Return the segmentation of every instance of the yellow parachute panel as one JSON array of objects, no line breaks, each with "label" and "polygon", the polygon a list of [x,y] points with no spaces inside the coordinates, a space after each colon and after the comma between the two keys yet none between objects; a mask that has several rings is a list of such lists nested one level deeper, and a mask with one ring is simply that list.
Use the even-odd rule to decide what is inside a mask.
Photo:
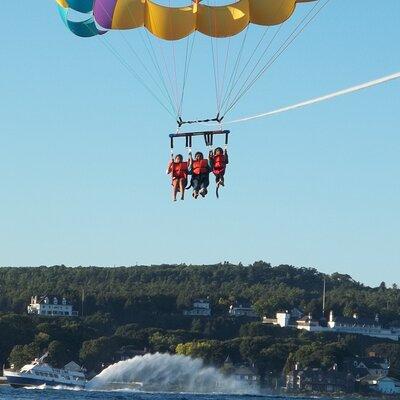
[{"label": "yellow parachute panel", "polygon": [[210,6],[195,3],[185,7],[167,7],[156,3],[151,0],[96,0],[94,7],[94,16],[97,23],[107,29],[132,29],[144,26],[156,37],[167,40],[179,40],[189,35],[196,30],[208,36],[215,37],[229,37],[238,34],[250,23],[266,26],[270,26],[280,24],[290,18],[294,11],[297,4],[316,0],[240,0],[231,4],[220,6]]},{"label": "yellow parachute panel", "polygon": [[167,40],[176,40],[181,39],[191,34],[196,28],[196,14],[191,6],[175,8],[159,5],[149,0],[147,0],[146,14],[145,19],[145,26],[154,36]]},{"label": "yellow parachute panel", "polygon": [[114,11],[113,17],[113,21],[111,29],[129,29],[138,28],[144,26],[145,4],[146,4],[145,0],[119,0],[116,4]]},{"label": "yellow parachute panel", "polygon": [[274,0],[249,0],[250,10],[250,22],[259,25],[269,26],[281,24],[285,21],[290,18],[294,11],[296,6],[296,0],[282,0],[278,1]]},{"label": "yellow parachute panel", "polygon": [[241,32],[250,23],[249,16],[250,16],[249,9],[249,0],[239,0],[238,2],[230,5],[216,7],[199,4],[198,9],[196,23],[196,29],[200,32],[208,36],[215,37],[226,37],[233,36]]}]

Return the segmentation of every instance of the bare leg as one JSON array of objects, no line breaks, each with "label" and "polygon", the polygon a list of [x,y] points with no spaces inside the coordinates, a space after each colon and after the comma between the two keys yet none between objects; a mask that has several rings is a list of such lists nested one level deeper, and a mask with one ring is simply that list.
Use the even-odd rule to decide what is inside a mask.
[{"label": "bare leg", "polygon": [[181,194],[181,200],[184,200],[184,195],[186,183],[186,180],[182,178],[180,179],[179,180],[179,190]]},{"label": "bare leg", "polygon": [[172,184],[173,186],[173,201],[176,201],[176,198],[179,186],[178,179],[174,179]]}]

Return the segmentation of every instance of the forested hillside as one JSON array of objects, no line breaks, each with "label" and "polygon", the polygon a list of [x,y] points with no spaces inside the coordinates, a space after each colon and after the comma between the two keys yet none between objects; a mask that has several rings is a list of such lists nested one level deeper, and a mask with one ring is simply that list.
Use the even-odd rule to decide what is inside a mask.
[{"label": "forested hillside", "polygon": [[[249,266],[223,264],[204,266],[170,265],[108,268],[92,267],[70,268],[63,266],[28,268],[0,268],[0,363],[13,362],[20,365],[48,349],[52,363],[60,365],[73,359],[82,363],[90,369],[100,370],[101,365],[117,361],[116,355],[121,349],[158,351],[184,354],[202,358],[207,362],[220,366],[228,354],[234,362],[255,365],[262,376],[280,374],[284,368],[290,369],[296,361],[305,366],[320,366],[328,368],[334,363],[339,363],[347,356],[367,354],[372,350],[383,356],[391,356],[394,374],[400,362],[400,347],[398,343],[359,336],[328,333],[316,334],[290,329],[283,329],[242,318],[229,317],[227,310],[234,301],[252,304],[260,316],[273,314],[277,311],[295,307],[321,318],[323,281],[326,280],[327,300],[326,309],[349,316],[356,312],[361,316],[373,317],[378,313],[384,324],[397,324],[400,310],[399,290],[395,287],[389,288],[383,283],[374,289],[355,281],[348,275],[339,274],[325,275],[314,269],[282,265],[275,267],[261,261]],[[31,296],[45,294],[64,296],[73,301],[75,308],[81,317],[61,318],[29,316],[25,312]],[[199,297],[209,297],[212,308],[212,318],[184,317],[182,311],[191,306],[192,300]],[[82,317],[81,296],[85,292]]]},{"label": "forested hillside", "polygon": [[247,301],[254,305],[260,315],[271,314],[280,309],[288,309],[295,306],[319,316],[322,306],[323,279],[326,278],[327,296],[326,309],[333,309],[336,314],[350,315],[355,312],[362,316],[373,316],[378,312],[383,323],[396,321],[400,312],[400,293],[397,287],[387,288],[384,283],[373,289],[355,281],[348,275],[336,273],[331,275],[325,275],[312,268],[296,268],[292,266],[284,265],[273,267],[264,262],[257,262],[250,266],[234,265],[228,263],[205,266],[168,265],[107,268],[93,267],[84,267],[70,268],[63,266],[28,268],[0,268],[0,312],[24,312],[32,294],[42,295],[47,293],[63,295],[72,300],[80,311],[81,296],[83,289],[85,293],[85,314],[89,315],[97,312],[110,313],[126,322],[134,322],[142,316],[152,314],[180,314],[182,309],[188,306],[195,297],[209,297],[212,301],[214,313],[225,313],[228,305],[234,300]]}]

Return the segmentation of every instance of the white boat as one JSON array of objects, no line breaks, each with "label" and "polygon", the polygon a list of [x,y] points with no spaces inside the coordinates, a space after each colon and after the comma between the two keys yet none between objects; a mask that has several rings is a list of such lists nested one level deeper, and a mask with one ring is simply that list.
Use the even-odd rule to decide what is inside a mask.
[{"label": "white boat", "polygon": [[4,369],[3,374],[9,384],[13,387],[34,387],[42,385],[53,386],[66,386],[71,387],[84,388],[87,382],[84,371],[80,366],[73,362],[68,363],[61,369],[54,368],[43,361],[47,357],[47,353],[40,358],[36,359],[29,364],[24,365],[20,370],[13,368],[13,366],[9,369]]}]

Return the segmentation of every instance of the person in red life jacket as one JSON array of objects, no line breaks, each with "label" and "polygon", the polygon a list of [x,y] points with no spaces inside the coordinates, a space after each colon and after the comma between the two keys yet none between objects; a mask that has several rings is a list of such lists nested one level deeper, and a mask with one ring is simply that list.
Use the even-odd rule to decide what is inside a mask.
[{"label": "person in red life jacket", "polygon": [[229,162],[227,150],[223,151],[222,147],[217,147],[214,151],[214,153],[210,153],[210,157],[212,161],[212,168],[213,173],[215,176],[217,187],[222,186],[224,186],[224,178],[226,167],[226,166]]},{"label": "person in red life jacket", "polygon": [[175,159],[170,161],[167,170],[167,174],[172,174],[173,197],[173,201],[176,201],[177,193],[180,192],[181,194],[181,200],[184,200],[184,196],[185,188],[187,183],[188,167],[188,162],[184,162],[182,154],[177,154]]},{"label": "person in red life jacket", "polygon": [[207,188],[209,185],[209,174],[212,169],[209,160],[205,159],[201,152],[197,152],[196,151],[194,161],[190,155],[189,160],[189,174],[191,174],[191,185],[193,188],[193,196],[196,200],[199,194],[204,197],[208,194]]}]

